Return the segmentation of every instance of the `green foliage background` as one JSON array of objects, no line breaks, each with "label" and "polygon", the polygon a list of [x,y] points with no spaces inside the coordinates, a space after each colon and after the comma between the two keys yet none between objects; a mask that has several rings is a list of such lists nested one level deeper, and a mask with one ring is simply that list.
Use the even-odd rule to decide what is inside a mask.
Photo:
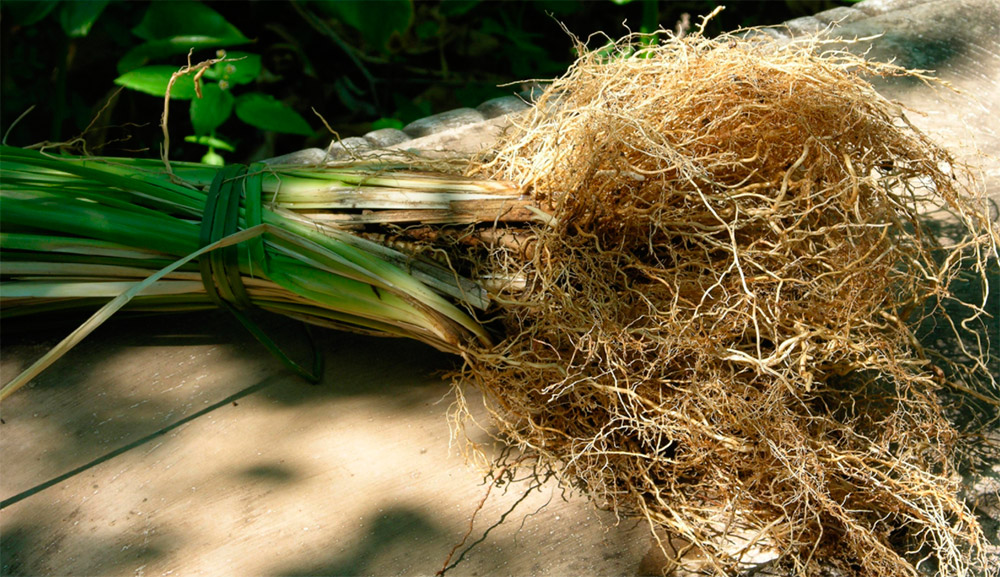
[{"label": "green foliage background", "polygon": [[[120,75],[143,65],[184,66],[188,47],[194,46],[193,63],[213,57],[219,48],[260,56],[260,72],[233,92],[253,94],[251,104],[280,103],[306,120],[311,131],[289,134],[266,130],[246,119],[247,104],[222,118],[217,128],[209,116],[223,113],[203,106],[193,125],[187,103],[173,103],[171,109],[172,158],[198,160],[205,152],[204,139],[180,137],[218,129],[235,148],[227,160],[244,162],[312,146],[325,146],[332,139],[313,109],[344,138],[384,126],[401,126],[419,117],[521,91],[520,81],[558,76],[574,58],[571,39],[560,29],[560,22],[581,39],[599,30],[613,37],[648,28],[653,21],[671,30],[685,12],[696,18],[712,11],[719,2],[650,0],[421,1],[403,0],[260,2],[204,2],[177,16],[150,15],[151,2],[23,2],[6,0],[0,5],[2,90],[0,124],[9,144],[26,145],[44,141],[60,142],[82,136],[76,147],[97,154],[152,157],[158,155],[162,99],[114,84]],[[709,26],[710,34],[744,26],[776,23],[851,2],[787,0],[764,2],[732,2]],[[10,129],[15,120],[31,106],[35,109]]]}]

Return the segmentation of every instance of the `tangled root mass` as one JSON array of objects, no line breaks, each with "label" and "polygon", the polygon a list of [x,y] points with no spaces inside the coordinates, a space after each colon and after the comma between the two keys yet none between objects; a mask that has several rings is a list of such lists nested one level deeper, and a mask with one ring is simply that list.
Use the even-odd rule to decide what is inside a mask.
[{"label": "tangled root mass", "polygon": [[[698,550],[714,573],[736,573],[751,551],[781,554],[801,575],[814,572],[819,558],[833,557],[864,575],[913,575],[920,566],[956,576],[983,565],[983,535],[976,519],[958,498],[952,456],[957,433],[943,416],[937,393],[947,382],[914,336],[914,325],[940,311],[960,270],[985,261],[999,238],[952,157],[907,123],[898,107],[883,99],[862,77],[913,73],[822,47],[732,36],[710,39],[697,35],[649,46],[635,36],[586,55],[548,89],[530,116],[476,172],[517,182],[552,218],[538,228],[531,258],[498,249],[483,266],[527,278],[526,286],[502,297],[506,339],[490,351],[469,352],[465,380],[478,384],[502,434],[608,509],[646,518],[663,543],[678,537]],[[947,208],[962,223],[967,235],[945,246],[928,233],[920,215],[930,206]],[[995,394],[995,384],[982,362],[983,351],[962,378]],[[974,336],[982,337],[981,303],[966,303]]]}]

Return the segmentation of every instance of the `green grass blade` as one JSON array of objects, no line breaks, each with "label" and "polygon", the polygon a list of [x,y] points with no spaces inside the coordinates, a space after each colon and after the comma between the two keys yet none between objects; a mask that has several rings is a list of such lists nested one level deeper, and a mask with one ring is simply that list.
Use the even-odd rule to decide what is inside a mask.
[{"label": "green grass blade", "polygon": [[64,355],[135,297],[162,278],[189,262],[211,251],[236,244],[265,233],[269,229],[268,224],[241,231],[199,249],[178,260],[144,280],[133,285],[127,290],[117,296],[101,308],[69,335],[24,371],[0,389],[0,402],[23,386]]}]

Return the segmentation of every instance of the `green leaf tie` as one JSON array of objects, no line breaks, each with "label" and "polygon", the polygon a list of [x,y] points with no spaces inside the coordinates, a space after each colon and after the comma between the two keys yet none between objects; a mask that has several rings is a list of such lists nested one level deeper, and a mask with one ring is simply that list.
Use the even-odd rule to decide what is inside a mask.
[{"label": "green leaf tie", "polygon": [[[199,259],[202,280],[209,298],[218,306],[227,310],[266,348],[296,374],[314,384],[321,380],[323,371],[323,357],[316,345],[308,325],[303,324],[313,355],[313,367],[311,371],[305,369],[286,355],[245,312],[254,307],[243,283],[239,265],[239,245],[224,247],[204,254]],[[246,198],[245,203],[246,229],[262,224],[261,178],[264,165],[254,165],[251,172],[245,165],[230,165],[220,170],[214,178],[208,194],[200,231],[200,245],[204,247],[237,232],[239,223],[241,187]],[[268,267],[263,238],[258,236],[249,241],[250,263],[266,274]]]}]

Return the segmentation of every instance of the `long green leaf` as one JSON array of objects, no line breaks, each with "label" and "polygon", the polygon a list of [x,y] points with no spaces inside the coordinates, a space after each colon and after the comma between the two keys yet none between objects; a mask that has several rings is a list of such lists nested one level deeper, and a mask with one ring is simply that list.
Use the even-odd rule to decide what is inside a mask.
[{"label": "long green leaf", "polygon": [[165,276],[191,261],[209,252],[225,247],[234,245],[267,232],[271,227],[265,224],[241,231],[201,248],[178,260],[128,289],[113,299],[96,312],[68,336],[0,390],[0,400],[5,399],[63,356],[135,297]]}]

